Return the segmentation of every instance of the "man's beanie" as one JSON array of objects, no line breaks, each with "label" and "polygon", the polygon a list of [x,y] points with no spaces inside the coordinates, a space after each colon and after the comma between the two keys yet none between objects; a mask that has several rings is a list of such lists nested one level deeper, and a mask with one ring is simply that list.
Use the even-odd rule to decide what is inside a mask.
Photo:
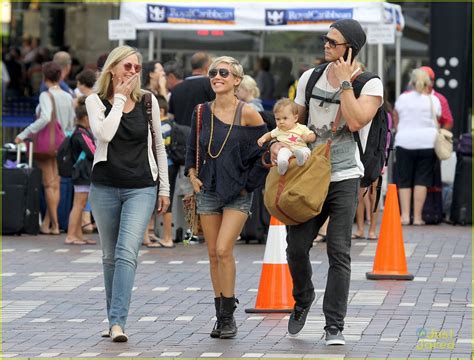
[{"label": "man's beanie", "polygon": [[352,57],[356,56],[364,45],[366,41],[366,35],[359,22],[355,20],[351,19],[340,19],[331,24],[329,28],[333,28],[337,30],[342,34],[348,44],[353,48]]}]

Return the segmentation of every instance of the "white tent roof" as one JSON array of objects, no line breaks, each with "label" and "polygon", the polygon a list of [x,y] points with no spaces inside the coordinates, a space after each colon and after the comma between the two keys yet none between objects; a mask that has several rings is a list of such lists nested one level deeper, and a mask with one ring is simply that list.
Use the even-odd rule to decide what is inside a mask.
[{"label": "white tent roof", "polygon": [[329,24],[339,19],[350,18],[357,20],[363,25],[376,24],[395,24],[400,31],[404,26],[404,20],[400,6],[383,2],[326,2],[290,2],[285,3],[271,2],[208,2],[204,1],[186,2],[173,2],[169,1],[157,2],[152,1],[147,3],[130,1],[121,2],[120,20],[134,24],[137,30],[254,30],[287,31],[326,31]]}]

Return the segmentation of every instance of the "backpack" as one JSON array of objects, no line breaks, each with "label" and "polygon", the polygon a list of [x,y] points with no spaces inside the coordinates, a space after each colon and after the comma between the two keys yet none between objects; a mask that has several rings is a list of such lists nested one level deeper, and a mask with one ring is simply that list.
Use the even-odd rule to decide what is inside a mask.
[{"label": "backpack", "polygon": [[66,136],[63,141],[60,145],[56,154],[57,162],[58,172],[61,177],[68,177],[68,178],[72,177],[73,168],[74,164],[72,149],[72,133],[68,132]]},{"label": "backpack", "polygon": [[[378,108],[377,112],[371,122],[370,129],[367,137],[367,141],[365,151],[363,151],[358,130],[353,133],[354,138],[357,143],[362,164],[364,165],[364,175],[361,180],[360,187],[369,187],[374,181],[378,180],[376,188],[377,194],[374,210],[374,212],[377,208],[381,193],[382,179],[382,169],[387,165],[389,156],[392,149],[392,143],[391,126],[389,126],[387,113],[383,106]],[[332,103],[339,103],[338,100],[320,98],[312,94],[312,90],[328,65],[328,62],[315,67],[309,79],[305,89],[305,103],[307,111],[306,122],[308,122],[309,110],[309,103],[311,98]],[[369,72],[363,72],[353,79],[352,84],[355,97],[359,97],[363,87],[368,81],[374,78],[379,78],[378,76]]]},{"label": "backpack", "polygon": [[191,133],[191,129],[189,126],[178,124],[174,121],[170,121],[171,129],[171,143],[167,147],[167,156],[171,159],[173,163],[180,166],[185,164],[186,150],[186,146],[187,140]]}]

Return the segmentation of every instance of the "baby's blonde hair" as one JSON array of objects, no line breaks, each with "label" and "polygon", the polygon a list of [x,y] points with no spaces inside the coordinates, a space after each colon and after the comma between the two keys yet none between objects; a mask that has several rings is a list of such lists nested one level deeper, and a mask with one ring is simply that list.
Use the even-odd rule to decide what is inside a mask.
[{"label": "baby's blonde hair", "polygon": [[298,108],[297,104],[293,101],[287,98],[282,98],[276,102],[273,108],[273,112],[274,114],[279,111],[283,109],[283,108],[290,107],[293,115],[298,115]]}]

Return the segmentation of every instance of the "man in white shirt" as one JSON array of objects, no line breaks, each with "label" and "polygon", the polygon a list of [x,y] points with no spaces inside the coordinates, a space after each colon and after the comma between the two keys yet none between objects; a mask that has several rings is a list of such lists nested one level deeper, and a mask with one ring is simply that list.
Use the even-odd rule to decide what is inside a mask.
[{"label": "man in white shirt", "polygon": [[[323,36],[325,59],[328,63],[313,89],[309,105],[308,126],[317,134],[314,146],[326,142],[331,137],[331,183],[322,211],[319,215],[303,224],[290,226],[287,239],[287,258],[293,281],[293,293],[295,305],[288,324],[288,334],[295,337],[304,327],[309,310],[315,297],[313,284],[311,280],[312,270],[308,252],[320,228],[329,216],[329,223],[327,233],[327,250],[329,262],[328,276],[323,305],[323,310],[326,319],[325,338],[327,345],[341,345],[346,343],[342,334],[347,307],[350,279],[351,262],[350,255],[352,225],[357,205],[357,197],[361,178],[364,174],[364,169],[353,132],[359,131],[362,149],[365,149],[370,123],[383,101],[383,86],[379,78],[375,78],[367,81],[360,92],[360,96],[356,98],[351,81],[360,71],[356,61],[352,61],[366,42],[366,35],[358,22],[351,19],[343,19],[332,23],[327,34]],[[295,101],[299,107],[299,121],[305,123],[307,113],[305,89],[313,69],[304,72],[299,80]],[[271,146],[272,158],[283,145],[277,142]]]}]

